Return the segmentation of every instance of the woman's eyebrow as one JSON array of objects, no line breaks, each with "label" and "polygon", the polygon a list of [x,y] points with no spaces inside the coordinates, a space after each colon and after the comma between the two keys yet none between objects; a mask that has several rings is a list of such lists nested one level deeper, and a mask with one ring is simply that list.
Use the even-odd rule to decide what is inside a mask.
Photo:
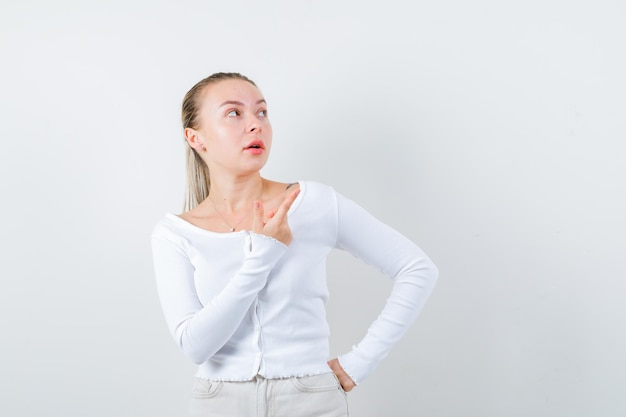
[{"label": "woman's eyebrow", "polygon": [[[240,101],[234,100],[228,100],[224,102],[218,107],[222,107],[228,105],[235,105],[244,106],[244,103]],[[255,104],[257,105],[263,103],[267,104],[265,99],[259,99]]]}]

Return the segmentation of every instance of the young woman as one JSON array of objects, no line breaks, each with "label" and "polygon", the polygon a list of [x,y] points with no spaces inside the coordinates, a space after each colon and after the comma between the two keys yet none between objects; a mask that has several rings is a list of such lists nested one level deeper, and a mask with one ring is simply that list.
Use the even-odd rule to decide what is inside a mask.
[{"label": "young woman", "polygon": [[[192,394],[191,416],[243,416],[333,417],[348,416],[346,393],[367,377],[404,333],[420,311],[432,291],[438,272],[433,263],[416,245],[328,186],[310,181],[283,183],[263,178],[260,173],[268,158],[272,143],[272,129],[263,95],[252,81],[238,73],[216,73],[197,83],[185,96],[182,108],[182,118],[186,142],[189,186],[185,210],[181,215],[168,214],[153,228],[152,245],[159,296],[168,326],[181,349],[199,366]],[[324,310],[328,296],[325,266],[326,257],[333,248],[345,250],[379,269],[393,280],[393,287],[386,305],[365,336],[350,352],[329,360],[328,327]]]}]

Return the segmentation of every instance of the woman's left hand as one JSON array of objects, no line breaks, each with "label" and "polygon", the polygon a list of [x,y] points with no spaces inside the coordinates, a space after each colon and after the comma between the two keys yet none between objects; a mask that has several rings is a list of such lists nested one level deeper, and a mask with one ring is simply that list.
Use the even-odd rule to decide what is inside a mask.
[{"label": "woman's left hand", "polygon": [[[288,223],[288,211],[301,190],[297,189],[292,192],[285,198],[276,211],[272,211],[266,216],[264,216],[264,208],[262,203],[258,199],[254,203],[253,232],[266,235],[272,237],[288,246],[291,242],[293,238],[291,230]],[[265,217],[267,217],[267,221],[264,221]]]},{"label": "woman's left hand", "polygon": [[327,361],[331,369],[337,377],[344,391],[347,392],[351,391],[356,385],[356,384],[349,375],[348,375],[340,364],[337,358]]}]

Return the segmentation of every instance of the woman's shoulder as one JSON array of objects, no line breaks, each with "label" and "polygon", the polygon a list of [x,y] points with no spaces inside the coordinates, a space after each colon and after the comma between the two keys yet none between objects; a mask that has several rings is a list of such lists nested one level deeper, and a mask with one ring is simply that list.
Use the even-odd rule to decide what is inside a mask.
[{"label": "woman's shoulder", "polygon": [[331,212],[335,210],[337,202],[337,194],[334,188],[331,186],[322,182],[314,180],[298,180],[298,184],[300,188],[300,193],[297,200],[293,203],[295,208],[301,205],[310,209],[326,211],[330,210]]},{"label": "woman's shoulder", "polygon": [[175,214],[167,211],[156,223],[153,227],[151,234],[151,239],[164,239],[183,246],[200,238],[220,235],[204,229],[189,221],[184,214]]},{"label": "woman's shoulder", "polygon": [[315,191],[320,192],[333,190],[333,187],[331,185],[315,180],[299,180],[292,183],[299,185],[301,189],[305,189],[309,191]]},{"label": "woman's shoulder", "polygon": [[181,227],[184,221],[179,215],[173,213],[167,212],[157,221],[153,227],[151,234],[152,237],[167,237],[171,238],[174,236],[181,236]]},{"label": "woman's shoulder", "polygon": [[303,198],[309,198],[322,199],[331,197],[335,194],[335,190],[332,186],[322,182],[314,180],[298,180],[291,183],[286,184],[289,186],[289,190],[293,189],[293,187],[299,187],[299,188]]},{"label": "woman's shoulder", "polygon": [[312,194],[316,195],[335,192],[334,191],[333,187],[321,182],[313,180],[295,180],[286,182],[284,181],[278,181],[266,180],[266,182],[270,188],[270,195],[285,194],[295,189],[299,189],[301,194],[305,195]]}]

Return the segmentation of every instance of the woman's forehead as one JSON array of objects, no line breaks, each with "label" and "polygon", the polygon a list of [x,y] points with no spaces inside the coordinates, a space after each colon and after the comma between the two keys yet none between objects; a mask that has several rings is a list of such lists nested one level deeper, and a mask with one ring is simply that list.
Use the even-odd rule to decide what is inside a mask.
[{"label": "woman's forehead", "polygon": [[222,103],[230,101],[242,102],[245,105],[253,105],[264,99],[260,91],[252,84],[244,80],[233,79],[231,80],[225,80],[212,84],[208,85],[203,93],[203,101],[213,107],[219,107]]}]

